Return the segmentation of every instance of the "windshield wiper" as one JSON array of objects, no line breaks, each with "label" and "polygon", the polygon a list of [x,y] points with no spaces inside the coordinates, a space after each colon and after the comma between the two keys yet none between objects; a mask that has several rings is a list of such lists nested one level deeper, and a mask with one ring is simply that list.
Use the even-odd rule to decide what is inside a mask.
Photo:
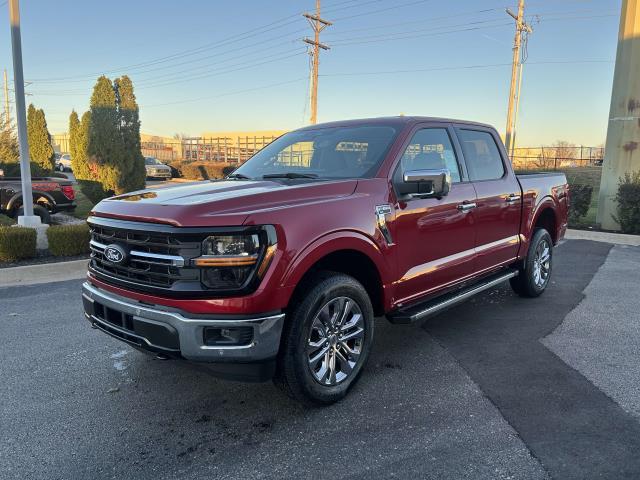
[{"label": "windshield wiper", "polygon": [[310,174],[294,172],[283,172],[285,173],[280,173],[266,174],[261,177],[264,179],[270,179],[285,178],[289,179],[312,178],[316,178],[319,176],[315,174]]},{"label": "windshield wiper", "polygon": [[230,179],[236,179],[247,180],[251,180],[251,178],[243,174],[239,173],[232,173],[225,178]]}]

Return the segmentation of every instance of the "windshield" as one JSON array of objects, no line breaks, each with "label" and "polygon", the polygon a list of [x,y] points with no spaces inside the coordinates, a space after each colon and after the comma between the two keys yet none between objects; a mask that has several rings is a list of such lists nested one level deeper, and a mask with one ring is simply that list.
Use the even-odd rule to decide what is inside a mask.
[{"label": "windshield", "polygon": [[374,176],[396,136],[396,129],[389,126],[363,126],[361,127],[333,127],[295,131],[284,135],[257,153],[234,172],[233,176],[254,179],[266,177],[277,178],[317,178],[328,179],[351,178],[365,178]]},{"label": "windshield", "polygon": [[148,165],[163,165],[158,160],[152,157],[145,157],[145,164]]}]

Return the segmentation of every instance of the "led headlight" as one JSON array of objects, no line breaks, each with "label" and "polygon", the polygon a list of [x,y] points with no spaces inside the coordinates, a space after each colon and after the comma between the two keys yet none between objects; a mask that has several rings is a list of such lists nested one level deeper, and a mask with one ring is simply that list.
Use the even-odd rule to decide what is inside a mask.
[{"label": "led headlight", "polygon": [[250,291],[264,275],[276,251],[276,236],[274,227],[268,225],[248,231],[239,233],[223,233],[209,236],[202,243],[202,256],[192,259],[192,264],[201,269],[201,281],[204,286],[221,293],[232,294]]}]

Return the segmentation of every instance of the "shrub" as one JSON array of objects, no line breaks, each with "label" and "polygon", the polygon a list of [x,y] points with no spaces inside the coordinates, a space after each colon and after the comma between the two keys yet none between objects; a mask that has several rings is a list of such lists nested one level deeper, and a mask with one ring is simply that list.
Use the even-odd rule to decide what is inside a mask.
[{"label": "shrub", "polygon": [[166,164],[171,168],[172,178],[180,178],[183,176],[181,170],[182,166],[182,162],[178,161],[173,161],[173,162]]},{"label": "shrub", "polygon": [[36,242],[37,234],[35,229],[23,227],[0,226],[0,261],[13,261],[25,258],[35,257],[36,253]]},{"label": "shrub", "polygon": [[620,224],[623,233],[640,234],[640,171],[631,173],[627,173],[619,179],[618,190],[615,199],[618,203],[617,210],[617,216],[613,216],[614,220]]},{"label": "shrub", "polygon": [[593,190],[593,186],[580,184],[570,184],[570,200],[569,219],[570,223],[576,223],[583,217],[586,215],[590,207]]},{"label": "shrub", "polygon": [[[20,163],[16,162],[0,162],[0,169],[4,170],[5,177],[21,177],[20,167]],[[30,162],[31,177],[40,177],[49,176],[51,172],[43,169],[40,165],[34,162]]]},{"label": "shrub", "polygon": [[108,198],[114,194],[111,192],[105,192],[102,185],[99,181],[83,180],[77,180],[81,191],[94,205],[96,204],[105,198]]},{"label": "shrub", "polygon": [[234,168],[229,164],[225,163],[201,162],[193,162],[189,163],[183,162],[179,167],[174,164],[174,168],[178,169],[183,177],[187,179],[198,180],[220,179],[224,177],[229,170]]},{"label": "shrub", "polygon": [[88,224],[82,224],[50,226],[47,230],[47,235],[50,253],[55,256],[70,256],[84,254],[90,251],[89,246],[90,236]]}]

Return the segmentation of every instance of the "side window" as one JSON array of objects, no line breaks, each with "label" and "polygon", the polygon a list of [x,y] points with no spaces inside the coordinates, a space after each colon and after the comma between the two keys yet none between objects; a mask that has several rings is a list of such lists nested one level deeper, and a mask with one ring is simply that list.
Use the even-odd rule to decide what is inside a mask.
[{"label": "side window", "polygon": [[465,160],[469,174],[470,180],[475,181],[498,179],[503,178],[505,171],[503,162],[494,138],[489,132],[464,129],[458,129],[458,136],[461,143]]},{"label": "side window", "polygon": [[457,160],[448,132],[445,128],[426,128],[418,131],[414,134],[401,159],[401,173],[412,170],[433,169],[439,169],[446,168],[450,170],[453,183],[460,182],[461,178]]}]

